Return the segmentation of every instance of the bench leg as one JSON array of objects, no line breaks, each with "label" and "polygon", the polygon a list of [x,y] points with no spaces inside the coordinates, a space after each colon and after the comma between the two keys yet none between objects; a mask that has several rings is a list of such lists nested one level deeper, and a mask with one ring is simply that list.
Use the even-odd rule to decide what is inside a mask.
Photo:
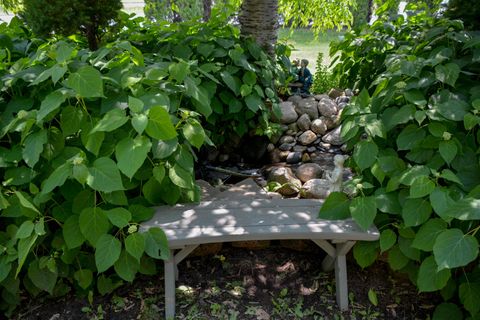
[{"label": "bench leg", "polygon": [[173,250],[171,250],[170,255],[170,259],[165,261],[164,262],[165,291],[165,319],[174,319],[175,315],[175,283],[176,267],[175,258]]},{"label": "bench leg", "polygon": [[348,289],[347,276],[346,255],[354,245],[356,241],[348,241],[344,243],[340,243],[336,245],[335,271],[336,285],[336,293],[337,303],[341,311],[345,311],[348,310]]}]

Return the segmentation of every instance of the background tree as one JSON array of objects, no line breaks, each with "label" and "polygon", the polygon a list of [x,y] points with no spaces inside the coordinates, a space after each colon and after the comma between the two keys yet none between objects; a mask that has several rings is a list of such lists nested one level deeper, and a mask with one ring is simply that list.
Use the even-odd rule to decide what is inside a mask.
[{"label": "background tree", "polygon": [[96,50],[102,33],[102,29],[108,26],[109,23],[117,17],[119,11],[122,7],[121,0],[23,0],[23,6],[20,11],[19,14],[32,29],[37,34],[47,36],[53,33],[65,35],[69,35],[77,33],[80,31],[86,36],[90,50]]},{"label": "background tree", "polygon": [[200,0],[145,0],[144,13],[147,18],[153,21],[163,21],[176,22],[185,21],[201,17],[204,15],[204,8],[205,6],[204,1]]},{"label": "background tree", "polygon": [[476,0],[475,1],[469,0],[450,0],[448,4],[447,9],[445,12],[445,16],[451,19],[459,19],[463,21],[466,29],[473,30],[480,30],[480,1]]}]

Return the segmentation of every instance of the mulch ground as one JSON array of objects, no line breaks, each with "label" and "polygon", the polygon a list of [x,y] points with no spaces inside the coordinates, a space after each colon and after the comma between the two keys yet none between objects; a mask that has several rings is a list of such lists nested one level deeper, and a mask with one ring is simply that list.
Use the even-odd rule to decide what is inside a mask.
[{"label": "mulch ground", "polygon": [[[335,300],[335,284],[333,272],[326,273],[321,271],[320,265],[324,255],[322,251],[312,246],[308,252],[300,252],[282,247],[275,241],[269,248],[258,250],[236,248],[226,245],[217,255],[189,258],[180,263],[180,278],[177,284],[177,319],[371,319],[426,319],[440,301],[438,296],[431,294],[418,294],[415,287],[405,277],[391,271],[385,262],[379,261],[363,271],[349,257],[348,272],[350,311],[339,312]],[[93,304],[89,304],[87,298],[79,298],[73,295],[59,300],[25,301],[14,319],[49,319],[163,319],[164,305],[162,267],[159,263],[159,276],[140,276],[131,284],[125,285],[106,297],[94,297]]]}]

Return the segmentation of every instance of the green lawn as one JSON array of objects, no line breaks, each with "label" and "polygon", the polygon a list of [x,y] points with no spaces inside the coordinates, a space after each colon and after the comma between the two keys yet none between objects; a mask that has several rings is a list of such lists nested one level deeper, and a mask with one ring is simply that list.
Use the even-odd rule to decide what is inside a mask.
[{"label": "green lawn", "polygon": [[321,34],[316,39],[312,30],[306,29],[297,29],[293,30],[287,29],[280,29],[278,37],[280,41],[285,41],[289,44],[293,45],[296,49],[292,52],[291,59],[299,58],[300,59],[309,59],[309,68],[312,73],[315,73],[317,56],[319,52],[323,52],[324,56],[323,64],[329,65],[331,60],[329,56],[329,44],[333,41],[338,40],[341,33],[331,31]]}]

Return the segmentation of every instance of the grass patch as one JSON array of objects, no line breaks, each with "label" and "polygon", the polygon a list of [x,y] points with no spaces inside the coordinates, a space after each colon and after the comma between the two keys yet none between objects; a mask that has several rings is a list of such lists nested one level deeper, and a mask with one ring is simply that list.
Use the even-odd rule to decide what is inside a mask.
[{"label": "grass patch", "polygon": [[321,34],[316,38],[313,32],[309,29],[294,29],[294,30],[282,28],[279,31],[278,37],[280,41],[284,41],[294,46],[295,50],[292,52],[291,59],[305,59],[309,60],[309,68],[313,75],[316,70],[316,62],[318,53],[322,52],[324,57],[323,64],[330,65],[331,60],[329,56],[329,46],[332,41],[338,40],[342,33],[333,31],[329,31]]}]

